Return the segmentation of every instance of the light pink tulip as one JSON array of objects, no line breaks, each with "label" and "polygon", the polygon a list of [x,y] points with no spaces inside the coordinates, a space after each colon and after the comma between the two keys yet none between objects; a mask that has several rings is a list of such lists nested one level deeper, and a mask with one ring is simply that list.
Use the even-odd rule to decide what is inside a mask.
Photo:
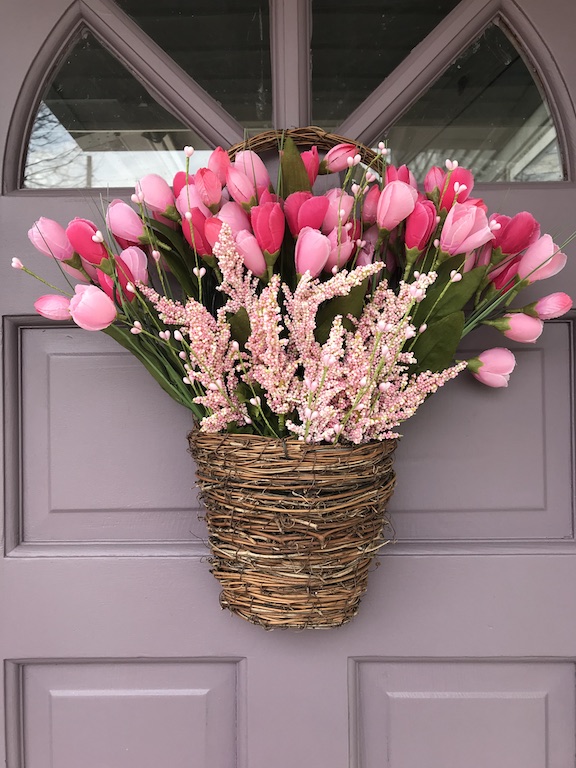
[{"label": "light pink tulip", "polygon": [[113,301],[98,287],[91,285],[78,285],[75,289],[75,294],[70,301],[70,314],[77,325],[86,330],[93,331],[103,330],[113,323],[116,317],[116,308]]},{"label": "light pink tulip", "polygon": [[443,170],[436,166],[432,166],[426,174],[424,181],[424,189],[427,194],[431,194],[435,191],[439,192],[443,189],[445,174]]},{"label": "light pink tulip", "polygon": [[213,171],[208,168],[200,168],[194,176],[194,185],[203,203],[214,213],[215,213],[221,201],[222,193],[222,185],[217,175]]},{"label": "light pink tulip", "polygon": [[226,183],[226,176],[228,169],[231,165],[231,161],[227,152],[221,147],[217,147],[211,154],[208,163],[208,168],[216,174],[220,182],[224,186]]},{"label": "light pink tulip", "polygon": [[364,196],[362,208],[362,221],[366,224],[372,225],[376,223],[376,218],[377,206],[380,196],[381,191],[377,183],[370,186],[368,191]]},{"label": "light pink tulip", "polygon": [[409,216],[414,209],[418,198],[418,193],[414,188],[404,182],[396,180],[391,182],[385,186],[380,195],[377,206],[376,219],[380,229],[390,231],[394,229],[398,224]]},{"label": "light pink tulip", "polygon": [[530,246],[520,258],[518,266],[518,278],[527,280],[530,283],[551,277],[561,271],[565,266],[567,259],[566,255],[560,251],[558,246],[553,242],[551,236],[546,234],[540,238]]},{"label": "light pink tulip", "polygon": [[441,250],[451,255],[466,254],[485,244],[493,239],[493,234],[490,228],[485,212],[480,208],[455,202],[449,211],[443,226],[440,237],[440,244]]},{"label": "light pink tulip", "polygon": [[278,254],[284,237],[286,220],[283,212],[279,203],[267,202],[251,208],[251,221],[254,234],[261,249],[270,255]]},{"label": "light pink tulip", "polygon": [[317,178],[319,171],[319,163],[320,165],[318,150],[317,146],[312,146],[310,150],[301,153],[301,157],[307,172],[311,187],[313,186]]},{"label": "light pink tulip", "polygon": [[556,292],[541,298],[535,303],[534,308],[540,319],[545,320],[557,318],[567,313],[572,307],[572,298],[565,293],[561,292]]},{"label": "light pink tulip", "polygon": [[241,230],[251,230],[250,220],[244,209],[237,202],[231,201],[224,204],[218,213],[217,218],[230,226],[234,238]]},{"label": "light pink tulip", "polygon": [[346,229],[341,227],[336,227],[327,236],[331,245],[331,249],[327,260],[323,268],[327,272],[331,272],[335,266],[339,271],[343,268],[351,256],[355,248],[355,242],[351,240]]},{"label": "light pink tulip", "polygon": [[241,205],[245,208],[249,208],[257,203],[257,191],[256,186],[249,177],[235,166],[231,166],[227,172],[226,181],[226,185],[231,196],[235,202]]},{"label": "light pink tulip", "polygon": [[362,238],[365,243],[359,251],[356,260],[356,266],[365,266],[373,262],[375,249],[380,233],[377,225],[373,225],[363,233]]},{"label": "light pink tulip", "polygon": [[97,237],[97,226],[91,221],[79,218],[75,218],[67,225],[66,234],[74,250],[84,259],[91,264],[98,265],[104,259],[108,257],[108,253],[106,248],[102,242],[94,241],[92,237]]},{"label": "light pink tulip", "polygon": [[304,227],[319,229],[321,226],[329,206],[329,199],[325,196],[313,196],[311,192],[305,191],[297,191],[287,197],[284,206],[284,212],[288,225],[293,236],[296,237]]},{"label": "light pink tulip", "polygon": [[243,259],[245,266],[256,276],[261,277],[266,273],[267,267],[265,259],[261,249],[255,237],[251,232],[245,230],[238,233],[235,239],[237,249]]},{"label": "light pink tulip", "polygon": [[51,320],[70,320],[70,301],[67,297],[60,295],[43,295],[33,304],[37,312],[42,316]]},{"label": "light pink tulip", "polygon": [[323,161],[323,164],[329,172],[338,172],[348,169],[348,158],[354,158],[357,153],[357,149],[356,145],[349,143],[341,143],[331,148],[326,154]]},{"label": "light pink tulip", "polygon": [[136,184],[135,191],[137,195],[142,194],[144,199],[145,206],[151,211],[161,215],[165,213],[168,208],[174,206],[175,202],[174,194],[170,186],[162,177],[157,174],[148,174],[139,180]]},{"label": "light pink tulip", "polygon": [[512,340],[524,343],[533,343],[539,338],[542,333],[544,325],[543,320],[521,313],[510,313],[501,318],[491,323],[507,337]]},{"label": "light pink tulip", "polygon": [[204,203],[193,181],[191,179],[189,184],[184,186],[180,191],[177,198],[176,197],[175,206],[183,218],[188,210],[190,211],[195,208],[199,209],[204,216],[208,217],[212,215],[211,211]]},{"label": "light pink tulip", "polygon": [[340,188],[334,188],[325,193],[325,197],[329,200],[329,205],[323,220],[321,228],[324,235],[328,235],[336,227],[347,222],[354,204],[354,197],[346,193]]},{"label": "light pink tulip", "polygon": [[297,274],[302,275],[308,270],[313,278],[318,276],[321,272],[331,252],[331,244],[328,238],[316,229],[311,227],[304,227],[300,232],[296,243],[295,254],[295,262]]},{"label": "light pink tulip", "polygon": [[468,367],[476,379],[487,386],[498,388],[508,386],[510,375],[514,369],[516,362],[515,358],[511,351],[505,348],[493,348],[483,352],[475,358],[468,361]]},{"label": "light pink tulip", "polygon": [[237,152],[233,164],[236,169],[244,173],[258,191],[270,188],[270,177],[263,161],[258,154],[250,150]]},{"label": "light pink tulip", "polygon": [[120,252],[120,257],[123,263],[127,266],[133,277],[134,281],[148,284],[147,256],[143,250],[136,246],[131,246]]},{"label": "light pink tulip", "polygon": [[68,260],[73,257],[74,249],[69,240],[63,227],[56,221],[44,217],[40,217],[28,232],[28,237],[35,248],[45,255],[53,257],[60,261]]},{"label": "light pink tulip", "polygon": [[107,226],[123,249],[130,245],[140,243],[140,237],[144,235],[145,229],[143,221],[134,209],[123,201],[119,199],[115,199],[109,204],[106,215],[106,220]]}]

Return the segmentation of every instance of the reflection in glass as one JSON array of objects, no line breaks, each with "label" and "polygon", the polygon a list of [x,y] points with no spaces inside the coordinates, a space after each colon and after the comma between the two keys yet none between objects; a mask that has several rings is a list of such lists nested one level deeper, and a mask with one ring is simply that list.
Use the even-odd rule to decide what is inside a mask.
[{"label": "reflection in glass", "polygon": [[272,117],[269,0],[153,0],[116,0],[117,5],[134,19],[147,35],[175,60],[179,66],[252,134],[270,127]]},{"label": "reflection in glass", "polygon": [[195,164],[200,165],[208,150],[206,143],[157,103],[141,84],[86,30],[61,64],[43,95],[31,132],[24,172],[23,186],[29,188],[80,188],[132,186],[138,178],[148,173],[158,173],[170,181],[175,172],[183,168],[183,146],[192,144],[198,151],[194,156]]},{"label": "reflection in glass", "polygon": [[314,124],[332,130],[366,99],[380,84],[441,21],[458,4],[459,0],[411,0],[405,3],[398,0],[365,0],[359,4],[343,0],[312,0],[312,119]]},{"label": "reflection in glass", "polygon": [[418,178],[432,165],[444,164],[444,158],[450,158],[473,170],[476,180],[486,182],[522,182],[555,181],[564,179],[558,141],[552,117],[535,78],[513,44],[499,27],[491,25],[472,45],[391,128],[384,136],[391,152],[390,159],[396,166],[406,162]]}]

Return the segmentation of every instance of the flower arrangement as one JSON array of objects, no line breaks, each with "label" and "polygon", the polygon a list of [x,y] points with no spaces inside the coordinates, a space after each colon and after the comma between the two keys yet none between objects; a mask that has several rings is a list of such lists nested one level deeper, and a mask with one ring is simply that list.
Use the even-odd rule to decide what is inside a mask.
[{"label": "flower arrangement", "polygon": [[[408,168],[386,164],[387,150],[382,143],[374,153],[352,142],[337,143],[321,158],[317,145],[301,152],[288,134],[278,134],[279,172],[274,186],[262,157],[248,148],[231,155],[219,147],[210,156],[207,166],[191,173],[192,148],[185,147],[186,169],[176,174],[172,184],[153,174],[137,182],[131,205],[117,198],[106,207],[104,227],[77,217],[66,228],[47,218],[38,219],[28,233],[35,248],[54,259],[67,277],[79,281],[70,291],[40,296],[34,306],[42,316],[56,320],[70,319],[88,331],[103,330],[137,357],[170,396],[191,410],[201,432],[247,433],[279,438],[294,437],[307,443],[364,443],[398,437],[397,429],[431,393],[466,368],[484,385],[505,387],[516,362],[510,350],[491,349],[468,361],[454,361],[461,338],[482,324],[491,325],[515,341],[534,342],[541,333],[544,320],[560,316],[573,305],[566,293],[555,293],[519,308],[511,306],[520,292],[530,284],[558,273],[567,258],[530,213],[488,215],[484,201],[472,197],[474,175],[451,160],[427,173],[421,191]],[[331,173],[337,185],[326,192],[313,192],[318,175]],[[16,257],[11,265],[38,278]]]}]

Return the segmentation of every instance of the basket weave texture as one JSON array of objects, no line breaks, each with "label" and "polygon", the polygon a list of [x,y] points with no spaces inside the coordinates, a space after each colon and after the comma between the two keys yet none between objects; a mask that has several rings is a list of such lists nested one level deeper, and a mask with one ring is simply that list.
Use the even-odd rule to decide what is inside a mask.
[{"label": "basket weave texture", "polygon": [[385,509],[394,487],[393,455],[395,441],[357,445],[308,445],[295,439],[281,440],[251,435],[211,434],[194,431],[189,436],[190,450],[197,464],[197,477],[206,511],[213,574],[222,586],[220,605],[250,622],[264,627],[323,628],[339,626],[353,619],[367,586],[368,572],[375,553],[385,542]]}]

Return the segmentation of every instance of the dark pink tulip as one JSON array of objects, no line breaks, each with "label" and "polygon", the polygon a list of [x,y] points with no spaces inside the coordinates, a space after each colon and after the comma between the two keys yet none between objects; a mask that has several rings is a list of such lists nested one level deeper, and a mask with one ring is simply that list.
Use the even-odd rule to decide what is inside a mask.
[{"label": "dark pink tulip", "polygon": [[108,229],[110,230],[122,248],[125,248],[132,244],[136,244],[140,242],[140,237],[144,235],[145,229],[143,221],[133,208],[121,200],[115,199],[109,204],[106,215],[106,221]]},{"label": "dark pink tulip", "polygon": [[325,197],[329,200],[329,205],[323,220],[321,228],[323,233],[327,235],[336,227],[343,225],[347,222],[354,204],[354,197],[346,193],[340,188],[333,188],[326,192]]},{"label": "dark pink tulip", "polygon": [[[116,276],[121,288],[124,299],[131,303],[135,297],[134,292],[126,290],[128,283],[134,284],[134,278],[131,271],[123,260],[118,255],[115,259],[116,272]],[[115,286],[113,278],[100,270],[97,270],[97,279],[100,286],[109,298],[113,300],[115,293]],[[121,296],[116,288],[116,298],[119,304],[121,303]]]},{"label": "dark pink tulip", "polygon": [[35,248],[45,255],[53,257],[60,261],[68,260],[72,258],[74,253],[74,249],[69,240],[63,227],[56,221],[44,217],[40,217],[28,232],[28,237]]},{"label": "dark pink tulip", "polygon": [[134,281],[148,284],[148,272],[147,268],[148,262],[146,254],[142,249],[136,246],[131,246],[121,251],[119,258],[125,264],[132,275]]},{"label": "dark pink tulip", "polygon": [[386,174],[385,178],[386,184],[392,181],[399,180],[405,182],[417,190],[417,183],[415,177],[405,164],[397,168],[392,165],[386,165]]},{"label": "dark pink tulip", "polygon": [[488,272],[488,277],[493,284],[495,288],[502,292],[506,292],[512,288],[516,283],[519,263],[519,259],[517,258],[510,261],[506,261],[502,264]]},{"label": "dark pink tulip", "polygon": [[162,177],[157,174],[148,174],[140,179],[136,184],[135,191],[137,195],[143,195],[144,205],[152,212],[162,215],[175,204],[174,194],[170,186]]},{"label": "dark pink tulip", "polygon": [[282,244],[284,236],[286,220],[281,207],[278,203],[268,202],[258,206],[254,206],[251,210],[251,222],[253,231],[259,246],[262,250],[270,255],[274,255],[278,253]]},{"label": "dark pink tulip", "polygon": [[255,236],[250,232],[245,230],[238,233],[235,239],[237,249],[241,256],[247,269],[251,271],[255,276],[261,277],[266,273],[267,267],[264,256]]},{"label": "dark pink tulip", "polygon": [[379,228],[383,230],[391,231],[402,221],[410,215],[414,209],[417,199],[417,192],[414,188],[402,181],[392,181],[383,188],[378,201],[376,217]]},{"label": "dark pink tulip", "polygon": [[222,185],[226,184],[226,175],[232,163],[225,149],[217,146],[208,159],[208,168],[216,174]]},{"label": "dark pink tulip", "polygon": [[454,203],[447,215],[440,236],[440,244],[441,250],[452,255],[469,253],[493,239],[493,234],[490,228],[485,212],[477,207],[458,203]]},{"label": "dark pink tulip", "polygon": [[[458,167],[452,171],[445,174],[444,184],[441,188],[441,192],[439,204],[439,210],[450,210],[455,203],[464,203],[469,197],[474,185],[474,178],[472,173],[464,168]],[[455,191],[455,185],[459,185],[460,188],[458,192]]]},{"label": "dark pink tulip", "polygon": [[259,191],[259,197],[258,204],[261,205],[267,202],[272,202],[279,203],[282,207],[284,203],[283,198],[267,189],[263,189],[265,190]]},{"label": "dark pink tulip", "polygon": [[70,301],[66,296],[58,295],[43,295],[36,300],[34,306],[38,314],[48,319],[55,320],[70,320]]},{"label": "dark pink tulip", "polygon": [[237,153],[233,164],[235,168],[245,174],[256,189],[259,191],[270,188],[270,178],[266,167],[262,159],[254,152],[250,150],[246,150]]},{"label": "dark pink tulip", "polygon": [[479,198],[470,198],[470,197],[466,199],[466,204],[470,206],[474,205],[475,206],[481,208],[487,215],[488,211],[488,207],[485,203],[483,199]]},{"label": "dark pink tulip", "polygon": [[331,148],[326,154],[324,158],[323,163],[329,172],[339,172],[348,169],[348,161],[351,157],[353,159],[357,153],[357,149],[356,145],[349,143],[341,143]]},{"label": "dark pink tulip", "polygon": [[217,217],[211,217],[206,219],[204,229],[204,237],[211,247],[213,249],[219,237],[223,221]]},{"label": "dark pink tulip", "polygon": [[103,243],[92,239],[94,237],[98,238],[98,230],[95,224],[91,221],[79,218],[75,218],[67,225],[66,234],[73,248],[80,256],[91,264],[98,265],[104,259],[108,257],[108,253],[106,248]]},{"label": "dark pink tulip", "polygon": [[317,178],[319,171],[319,163],[320,165],[318,150],[317,146],[312,146],[310,150],[301,153],[302,160],[307,172],[311,187],[313,186]]},{"label": "dark pink tulip", "polygon": [[557,318],[568,312],[572,307],[572,298],[565,293],[561,292],[557,292],[546,296],[537,301],[534,306],[534,310],[540,319],[545,320]]},{"label": "dark pink tulip", "polygon": [[331,252],[331,244],[329,239],[315,228],[309,227],[304,227],[300,232],[296,243],[295,254],[295,263],[297,274],[302,276],[307,270],[314,279],[320,274]]},{"label": "dark pink tulip", "polygon": [[494,231],[494,240],[493,245],[494,249],[499,248],[504,255],[516,255],[533,243],[540,237],[540,225],[530,213],[524,211],[519,213],[512,218],[496,214],[490,217],[490,221],[497,221],[501,225],[500,229]]},{"label": "dark pink tulip", "polygon": [[207,217],[212,215],[210,209],[205,205],[193,180],[189,179],[189,184],[184,186],[180,191],[177,198],[176,197],[175,205],[179,213],[184,216],[187,211],[197,208]]},{"label": "dark pink tulip", "polygon": [[330,242],[331,248],[328,258],[323,268],[327,272],[331,272],[335,266],[340,271],[350,258],[355,248],[355,242],[351,240],[345,228],[337,227],[327,236]]},{"label": "dark pink tulip", "polygon": [[257,193],[256,186],[246,174],[234,166],[232,166],[227,170],[226,183],[229,192],[234,201],[241,205],[245,208],[249,208],[257,203]]},{"label": "dark pink tulip", "polygon": [[530,283],[551,277],[561,271],[565,266],[567,259],[566,255],[560,251],[558,246],[553,242],[551,236],[546,234],[530,245],[523,255],[519,258],[518,269],[518,276],[521,280],[525,279]]},{"label": "dark pink tulip", "polygon": [[434,165],[427,173],[424,180],[424,189],[427,194],[432,194],[436,189],[439,193],[443,189],[445,176],[445,172],[440,168]]},{"label": "dark pink tulip", "polygon": [[296,237],[304,227],[309,227],[319,229],[321,226],[329,206],[329,199],[325,196],[313,196],[311,192],[305,191],[300,191],[293,193],[287,197],[284,206],[284,212],[288,225],[293,236]]},{"label": "dark pink tulip", "polygon": [[406,249],[415,249],[419,251],[425,250],[428,244],[429,239],[436,226],[436,209],[432,201],[427,200],[417,202],[413,211],[406,219],[405,240]]},{"label": "dark pink tulip", "polygon": [[230,226],[234,238],[238,232],[244,230],[251,230],[250,220],[247,214],[241,206],[235,202],[231,201],[224,204],[218,213],[217,218]]},{"label": "dark pink tulip", "polygon": [[[180,192],[187,182],[187,175],[185,171],[180,171],[175,174],[173,180],[172,187],[173,193],[175,198],[177,198]],[[188,176],[189,181],[190,180],[191,176]]]},{"label": "dark pink tulip", "polygon": [[510,350],[503,348],[494,348],[482,352],[479,356],[468,361],[468,367],[476,379],[487,386],[498,388],[499,387],[507,387],[510,375],[514,369],[516,361],[514,356]]},{"label": "dark pink tulip", "polygon": [[380,196],[381,191],[378,185],[374,184],[370,188],[364,197],[362,211],[362,221],[366,224],[372,224],[376,223],[376,216],[377,206]]},{"label": "dark pink tulip", "polygon": [[202,256],[211,255],[212,251],[210,245],[206,239],[204,233],[206,218],[199,208],[194,208],[189,212],[190,218],[184,217],[181,223],[184,236],[188,243],[198,255]]},{"label": "dark pink tulip", "polygon": [[75,289],[75,294],[70,301],[70,313],[75,323],[85,330],[94,331],[102,330],[112,324],[116,317],[116,308],[113,301],[100,289],[92,285],[77,285]]},{"label": "dark pink tulip", "polygon": [[208,168],[200,168],[194,176],[194,185],[204,205],[210,209],[213,213],[217,210],[221,200],[222,194],[222,185],[218,177],[213,171]]}]

